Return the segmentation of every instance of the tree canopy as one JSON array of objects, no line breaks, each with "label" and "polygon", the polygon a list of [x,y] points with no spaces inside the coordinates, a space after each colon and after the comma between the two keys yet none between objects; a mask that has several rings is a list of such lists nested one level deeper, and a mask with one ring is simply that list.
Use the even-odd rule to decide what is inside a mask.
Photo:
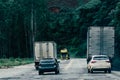
[{"label": "tree canopy", "polygon": [[[120,55],[120,39],[119,41],[120,35],[120,4],[119,0],[74,0],[79,2],[79,4],[74,3],[74,5],[76,4],[77,6],[70,5],[70,3],[64,3],[65,6],[57,6],[54,2],[54,6],[50,6],[49,4],[51,0],[0,0],[0,51],[0,57],[33,57],[33,41],[54,41],[56,42],[58,46],[58,50],[62,47],[66,47],[69,49],[70,53],[75,55],[75,57],[78,56],[85,56],[86,54],[86,42],[87,28],[90,26],[114,26],[116,31],[115,38],[115,47],[116,55]],[[54,8],[55,9],[60,11],[51,10],[53,11],[49,10]],[[80,4],[83,3],[85,4]]]}]

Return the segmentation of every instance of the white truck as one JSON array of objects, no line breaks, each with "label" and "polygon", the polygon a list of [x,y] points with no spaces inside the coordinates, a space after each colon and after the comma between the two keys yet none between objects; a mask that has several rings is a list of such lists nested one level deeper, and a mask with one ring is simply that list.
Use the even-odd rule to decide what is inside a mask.
[{"label": "white truck", "polygon": [[57,47],[55,42],[51,41],[43,41],[39,42],[35,42],[34,45],[34,59],[36,71],[38,68],[38,67],[40,59],[45,58],[57,58]]},{"label": "white truck", "polygon": [[102,27],[98,26],[91,26],[88,28],[87,37],[87,61],[88,63],[92,55],[108,55],[111,61],[112,61],[112,59],[114,56],[114,35],[115,31],[114,33],[114,27],[110,27],[106,26],[104,27],[100,26]]}]

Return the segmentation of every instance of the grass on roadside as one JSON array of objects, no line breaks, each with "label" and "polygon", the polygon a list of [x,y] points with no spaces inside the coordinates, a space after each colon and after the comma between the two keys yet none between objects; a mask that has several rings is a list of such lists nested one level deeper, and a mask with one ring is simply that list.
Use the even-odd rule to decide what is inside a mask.
[{"label": "grass on roadside", "polygon": [[33,63],[33,59],[29,58],[15,58],[3,59],[4,58],[0,59],[0,68],[9,68],[13,66],[23,65],[31,63]]}]

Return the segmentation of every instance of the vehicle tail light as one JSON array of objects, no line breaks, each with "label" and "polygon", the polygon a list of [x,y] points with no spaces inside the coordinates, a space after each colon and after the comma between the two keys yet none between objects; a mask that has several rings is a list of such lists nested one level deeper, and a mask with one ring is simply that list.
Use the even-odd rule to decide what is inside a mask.
[{"label": "vehicle tail light", "polygon": [[96,61],[91,61],[91,63],[96,63]]},{"label": "vehicle tail light", "polygon": [[105,62],[110,63],[109,59],[108,61]]}]

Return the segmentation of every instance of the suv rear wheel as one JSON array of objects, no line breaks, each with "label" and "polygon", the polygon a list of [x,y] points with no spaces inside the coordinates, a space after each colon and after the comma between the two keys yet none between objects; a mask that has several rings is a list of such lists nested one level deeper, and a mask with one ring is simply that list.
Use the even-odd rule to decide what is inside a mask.
[{"label": "suv rear wheel", "polygon": [[93,73],[93,72],[92,68],[90,72]]},{"label": "suv rear wheel", "polygon": [[90,73],[90,70],[88,68],[88,73]]},{"label": "suv rear wheel", "polygon": [[110,70],[109,68],[108,73],[111,73],[111,69]]},{"label": "suv rear wheel", "polygon": [[56,69],[55,74],[59,74],[59,70],[57,70]]},{"label": "suv rear wheel", "polygon": [[103,71],[106,73],[107,73],[107,70]]},{"label": "suv rear wheel", "polygon": [[39,72],[38,70],[38,74],[41,75],[44,73],[40,71]]}]

